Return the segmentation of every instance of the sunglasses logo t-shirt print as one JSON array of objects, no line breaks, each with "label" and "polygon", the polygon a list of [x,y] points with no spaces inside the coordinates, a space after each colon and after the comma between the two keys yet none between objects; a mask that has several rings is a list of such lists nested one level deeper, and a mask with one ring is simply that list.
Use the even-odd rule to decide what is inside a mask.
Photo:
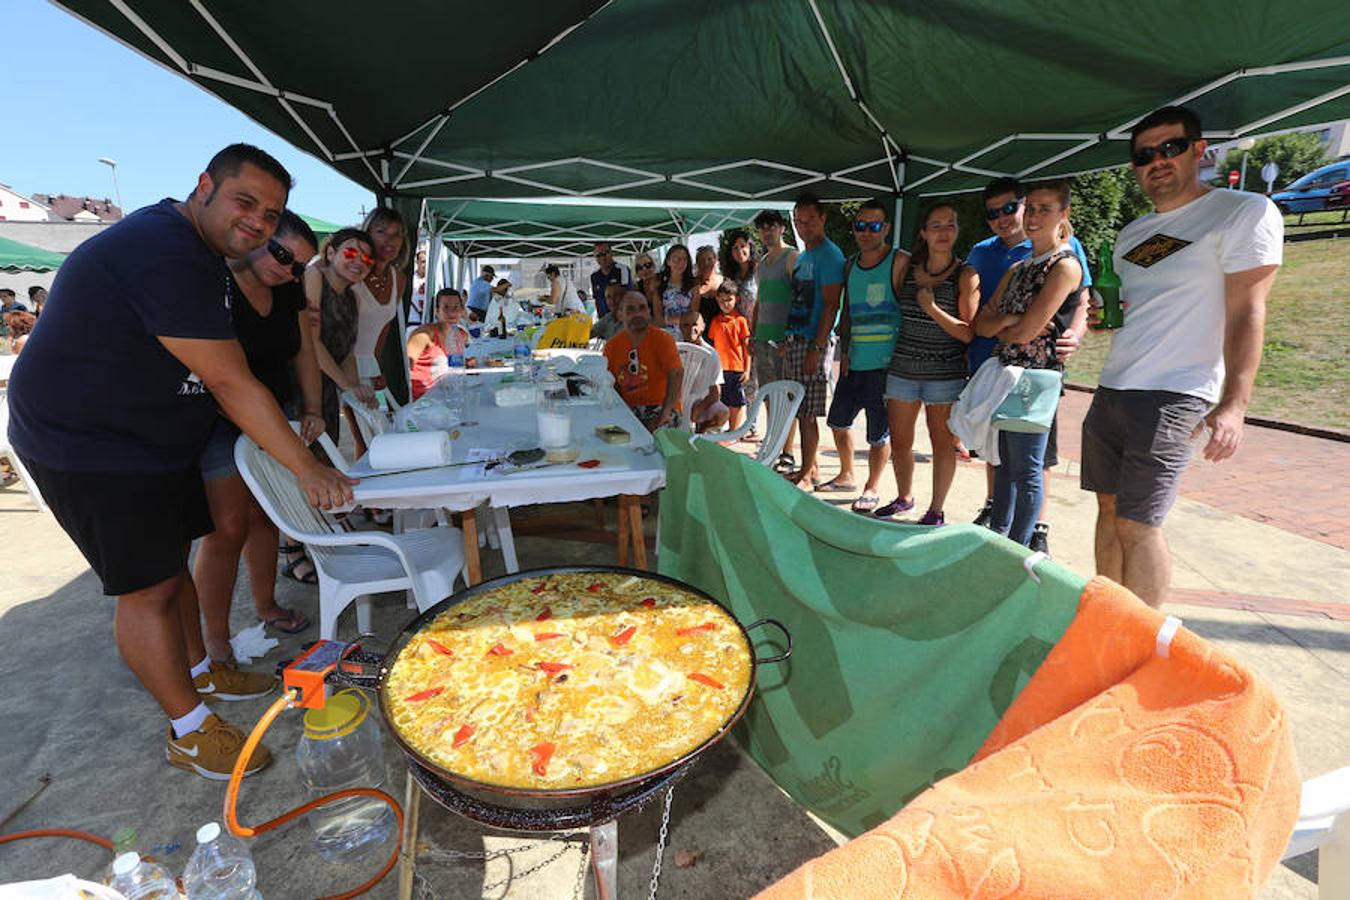
[{"label": "sunglasses logo t-shirt print", "polygon": [[1182,239],[1159,233],[1138,244],[1123,255],[1123,259],[1142,268],[1148,268],[1182,250],[1191,245],[1192,241]]}]

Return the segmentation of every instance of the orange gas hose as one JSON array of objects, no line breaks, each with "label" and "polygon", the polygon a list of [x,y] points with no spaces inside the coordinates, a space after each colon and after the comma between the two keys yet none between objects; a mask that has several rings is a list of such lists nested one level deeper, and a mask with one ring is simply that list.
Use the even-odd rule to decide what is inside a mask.
[{"label": "orange gas hose", "polygon": [[87,841],[98,845],[110,851],[114,848],[110,840],[88,832],[70,829],[51,828],[49,829],[37,829],[0,835],[0,844],[27,838],[54,837],[67,837]]},{"label": "orange gas hose", "polygon": [[397,862],[401,848],[403,825],[403,812],[400,805],[388,794],[372,788],[353,788],[332,793],[314,800],[259,825],[251,827],[239,824],[236,813],[238,795],[246,764],[265,732],[281,712],[295,704],[297,698],[290,693],[277,699],[262,716],[248,737],[237,759],[228,784],[224,804],[224,818],[229,831],[241,837],[252,837],[266,832],[327,804],[352,796],[370,796],[381,800],[391,807],[395,815],[399,839],[390,858],[372,878],[351,891],[321,898],[319,900],[349,900],[365,893],[381,881],[392,869]]}]

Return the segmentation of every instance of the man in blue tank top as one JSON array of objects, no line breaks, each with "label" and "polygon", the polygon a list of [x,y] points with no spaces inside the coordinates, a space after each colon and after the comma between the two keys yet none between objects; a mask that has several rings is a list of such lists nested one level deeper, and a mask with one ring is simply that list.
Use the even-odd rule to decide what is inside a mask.
[{"label": "man in blue tank top", "polygon": [[902,323],[897,295],[910,256],[891,247],[886,205],[875,198],[861,205],[851,225],[858,252],[847,264],[839,328],[839,351],[840,375],[826,421],[832,430],[841,465],[838,476],[816,489],[822,491],[854,491],[852,424],[860,411],[866,414],[866,439],[869,447],[867,482],[852,507],[855,512],[870,513],[879,505],[878,485],[889,461],[889,432],[884,394],[890,360]]},{"label": "man in blue tank top", "polygon": [[[991,299],[1006,272],[1031,254],[1031,243],[1024,230],[1023,221],[1025,190],[1015,177],[999,177],[990,182],[983,191],[986,220],[994,235],[973,245],[966,261],[979,275],[981,309]],[[1052,322],[1059,332],[1055,347],[1059,361],[1063,364],[1073,355],[1086,328],[1088,288],[1093,284],[1083,246],[1075,236],[1068,242],[1077,256],[1083,272],[1082,289],[1056,313]],[[967,356],[969,370],[972,375],[991,354],[998,339],[978,336],[970,343]],[[1034,551],[1048,553],[1048,523],[1049,491],[1046,492],[1029,547]],[[1052,425],[1044,459],[1046,484],[1050,470],[1057,466],[1057,416]],[[974,523],[987,526],[992,508],[993,468],[986,465],[987,484],[986,501]]]}]

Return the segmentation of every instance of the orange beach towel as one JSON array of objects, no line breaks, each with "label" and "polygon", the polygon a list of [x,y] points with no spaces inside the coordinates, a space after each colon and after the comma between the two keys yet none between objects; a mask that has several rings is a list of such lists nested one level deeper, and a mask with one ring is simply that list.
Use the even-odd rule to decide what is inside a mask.
[{"label": "orange beach towel", "polygon": [[1182,628],[1160,656],[1157,635],[1166,618],[1114,583],[1096,578],[1085,588],[1075,619],[968,767],[927,790],[886,823],[803,866],[759,895],[766,900],[867,900],[871,898],[1234,898],[1254,896],[1279,860],[1297,819],[1300,789],[1287,718],[1271,690],[1234,659]]}]

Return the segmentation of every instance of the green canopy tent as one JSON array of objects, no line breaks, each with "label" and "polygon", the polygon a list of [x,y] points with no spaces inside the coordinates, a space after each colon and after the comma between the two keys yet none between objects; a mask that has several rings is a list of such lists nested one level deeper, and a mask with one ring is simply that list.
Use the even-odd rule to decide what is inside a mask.
[{"label": "green canopy tent", "polygon": [[329,236],[339,230],[341,226],[320,218],[303,214],[299,214],[301,219],[314,231],[316,236],[321,243]]},{"label": "green canopy tent", "polygon": [[[784,200],[807,188],[830,200],[893,192],[902,198],[972,190],[998,174],[1032,177],[1073,174],[1123,163],[1130,125],[1157,106],[1185,102],[1202,114],[1210,138],[1245,136],[1350,116],[1350,22],[1342,0],[1306,0],[1293,8],[1248,0],[1079,0],[960,0],[940,5],[923,0],[792,0],[776,3],[638,0],[559,0],[487,5],[463,0],[395,0],[380,9],[399,39],[399,60],[427,60],[435,69],[390,67],[383,78],[360,77],[352,67],[353,49],[370,46],[369,5],[341,0],[326,4],[324,26],[297,37],[249,5],[206,0],[54,0],[58,5],[205,89],[358,182],[418,222],[423,200],[551,195],[641,199],[682,203]],[[476,35],[445,52],[453,35]]]},{"label": "green canopy tent", "polygon": [[46,250],[6,238],[0,237],[0,271],[9,273],[30,272],[46,272],[58,269],[66,259],[65,254]]}]

